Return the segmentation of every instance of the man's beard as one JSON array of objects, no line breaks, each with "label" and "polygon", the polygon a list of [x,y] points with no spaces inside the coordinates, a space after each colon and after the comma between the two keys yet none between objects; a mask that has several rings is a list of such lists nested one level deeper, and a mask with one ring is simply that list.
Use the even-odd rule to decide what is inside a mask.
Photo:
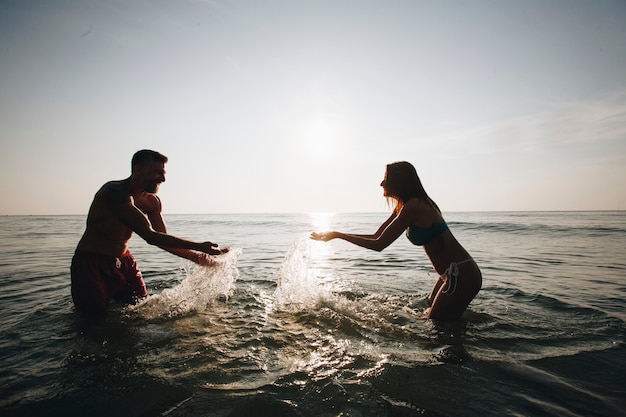
[{"label": "man's beard", "polygon": [[154,194],[155,193],[157,192],[159,187],[159,183],[157,182],[149,182],[145,184],[144,189],[145,192]]}]

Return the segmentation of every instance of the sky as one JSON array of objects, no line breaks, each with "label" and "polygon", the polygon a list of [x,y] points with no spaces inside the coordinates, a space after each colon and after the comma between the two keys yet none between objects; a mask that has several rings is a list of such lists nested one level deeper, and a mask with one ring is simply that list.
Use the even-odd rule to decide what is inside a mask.
[{"label": "sky", "polygon": [[105,182],[129,177],[131,154],[142,148],[154,149],[168,155],[167,180],[159,190],[165,214],[319,212],[375,212],[388,210],[380,185],[387,163],[404,160],[414,164],[427,191],[444,211],[626,210],[626,2],[622,0],[383,1],[129,0],[0,0],[0,215],[86,214],[94,194]]}]

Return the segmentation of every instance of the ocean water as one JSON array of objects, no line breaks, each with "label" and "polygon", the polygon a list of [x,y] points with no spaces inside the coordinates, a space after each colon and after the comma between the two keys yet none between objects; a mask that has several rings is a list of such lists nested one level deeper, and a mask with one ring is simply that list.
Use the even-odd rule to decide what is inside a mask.
[{"label": "ocean water", "polygon": [[307,237],[312,230],[333,229],[366,233],[374,231],[388,214],[165,215],[170,233],[195,240],[211,240],[233,249],[215,268],[199,268],[133,237],[130,247],[142,269],[150,297],[131,309],[113,305],[105,321],[87,322],[74,310],[70,295],[69,261],[84,227],[85,216],[0,216],[0,416],[313,416],[626,416],[626,212],[559,212],[445,213],[452,231],[477,261],[484,275],[483,288],[461,320],[442,324],[423,317],[427,296],[436,278],[422,249],[412,245],[403,237],[381,253],[361,249],[342,241],[314,242]]}]

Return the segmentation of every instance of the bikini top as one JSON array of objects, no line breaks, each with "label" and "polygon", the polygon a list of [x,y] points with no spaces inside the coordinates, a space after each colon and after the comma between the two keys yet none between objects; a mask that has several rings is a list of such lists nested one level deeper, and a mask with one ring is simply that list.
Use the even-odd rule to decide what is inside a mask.
[{"label": "bikini top", "polygon": [[407,229],[406,236],[414,245],[421,246],[425,245],[429,243],[448,229],[448,224],[444,220],[442,223],[434,224],[428,228],[421,228],[414,225],[410,225]]}]

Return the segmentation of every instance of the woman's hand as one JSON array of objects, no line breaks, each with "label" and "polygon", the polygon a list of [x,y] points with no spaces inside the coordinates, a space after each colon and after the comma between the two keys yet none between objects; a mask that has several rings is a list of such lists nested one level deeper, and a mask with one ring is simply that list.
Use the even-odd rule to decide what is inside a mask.
[{"label": "woman's hand", "polygon": [[314,240],[327,242],[328,241],[334,239],[338,237],[338,232],[330,231],[328,232],[319,232],[321,233],[315,232],[311,233],[310,238]]}]

